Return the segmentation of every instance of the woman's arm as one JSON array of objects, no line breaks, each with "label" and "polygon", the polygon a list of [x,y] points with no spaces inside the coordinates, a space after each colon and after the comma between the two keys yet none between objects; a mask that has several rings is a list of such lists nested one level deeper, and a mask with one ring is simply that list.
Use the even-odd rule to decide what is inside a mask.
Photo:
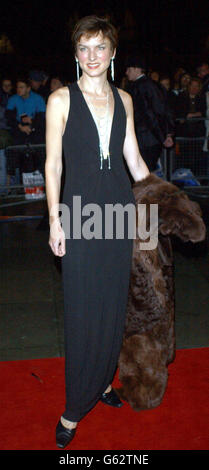
[{"label": "woman's arm", "polygon": [[119,90],[121,98],[123,102],[126,111],[127,119],[126,131],[126,135],[124,143],[123,153],[129,169],[134,181],[138,181],[143,179],[147,177],[150,173],[140,153],[137,140],[135,133],[134,122],[133,108],[132,99],[130,95],[122,90]]},{"label": "woman's arm", "polygon": [[51,94],[47,102],[46,117],[46,158],[45,169],[46,191],[47,201],[49,213],[50,235],[49,240],[49,244],[54,254],[58,256],[63,256],[65,253],[65,239],[64,232],[61,227],[59,217],[59,204],[61,180],[62,168],[62,138],[65,122],[65,107],[66,95],[62,88]]}]

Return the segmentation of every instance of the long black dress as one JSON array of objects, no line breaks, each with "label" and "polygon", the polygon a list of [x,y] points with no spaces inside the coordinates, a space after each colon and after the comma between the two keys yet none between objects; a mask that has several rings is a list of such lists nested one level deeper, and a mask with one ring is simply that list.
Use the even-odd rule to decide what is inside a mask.
[{"label": "long black dress", "polygon": [[[117,363],[122,342],[131,265],[133,239],[128,238],[128,217],[126,212],[124,238],[116,239],[116,219],[114,218],[113,238],[105,239],[105,204],[115,204],[119,203],[123,206],[129,203],[135,204],[134,198],[129,177],[127,173],[123,156],[123,148],[126,126],[126,113],[120,96],[116,88],[111,85],[114,97],[114,112],[111,131],[109,148],[111,157],[111,169],[108,169],[107,161],[104,159],[103,170],[100,169],[99,142],[97,127],[79,86],[76,82],[69,86],[70,98],[70,110],[63,138],[63,145],[65,160],[65,181],[62,201],[70,208],[70,239],[66,239],[66,253],[62,258],[62,272],[64,299],[65,361],[66,389],[66,408],[63,415],[66,419],[79,422],[97,402],[114,377],[117,367]],[[73,208],[74,196],[80,197],[82,211],[84,205],[92,203],[97,204],[102,211],[102,238],[86,239],[86,235],[79,237],[78,223],[74,222],[74,218],[79,212],[78,205],[73,214]],[[88,216],[83,214],[81,221],[82,227],[95,214],[90,212]],[[93,224],[91,230],[95,229]]]}]

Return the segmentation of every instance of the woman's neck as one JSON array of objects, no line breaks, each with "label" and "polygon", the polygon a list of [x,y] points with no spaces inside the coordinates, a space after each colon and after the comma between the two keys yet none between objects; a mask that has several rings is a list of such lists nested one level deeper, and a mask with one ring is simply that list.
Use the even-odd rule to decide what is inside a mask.
[{"label": "woman's neck", "polygon": [[82,91],[93,95],[100,96],[106,96],[109,86],[106,74],[100,77],[89,77],[88,75],[84,74],[83,74],[78,82],[79,85]]}]

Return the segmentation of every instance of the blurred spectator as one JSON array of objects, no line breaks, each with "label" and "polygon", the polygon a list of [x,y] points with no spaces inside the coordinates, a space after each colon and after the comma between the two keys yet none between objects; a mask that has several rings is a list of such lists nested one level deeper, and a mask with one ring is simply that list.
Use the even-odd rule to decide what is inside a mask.
[{"label": "blurred spectator", "polygon": [[202,93],[207,93],[205,92],[209,91],[209,64],[204,62],[200,64],[198,68],[197,67],[198,76],[202,81]]},{"label": "blurred spectator", "polygon": [[6,129],[8,128],[6,119],[5,114],[5,112],[8,100],[12,93],[12,82],[10,78],[5,78],[1,81],[0,96],[0,129]]},{"label": "blurred spectator", "polygon": [[45,77],[44,73],[38,70],[33,70],[29,72],[29,77],[32,91],[36,91],[34,92],[38,93],[43,81]]},{"label": "blurred spectator", "polygon": [[206,111],[206,100],[205,96],[201,94],[201,81],[197,78],[192,78],[189,84],[188,89],[180,94],[177,99],[176,114],[176,118],[181,120],[176,124],[176,135],[184,137],[201,137],[205,135],[205,129],[204,120],[198,120],[193,118],[201,118],[205,117]]},{"label": "blurred spectator", "polygon": [[56,75],[52,77],[51,76],[50,85],[50,92],[53,92],[58,89],[64,86],[64,81],[60,76]]},{"label": "blurred spectator", "polygon": [[[209,150],[209,142],[208,144],[209,136],[209,64],[205,62],[202,62],[197,69],[198,75],[202,82],[202,89],[201,93],[204,98],[205,96],[206,102],[206,119],[205,123],[206,131],[206,137],[204,145],[204,151],[208,152]],[[208,166],[207,170],[209,171],[209,157],[207,154]]]},{"label": "blurred spectator", "polygon": [[151,79],[157,82],[159,81],[160,73],[156,70],[151,70],[148,75]]},{"label": "blurred spectator", "polygon": [[136,55],[128,58],[127,63],[126,74],[129,80],[132,84],[129,89],[129,93],[131,94],[133,100],[134,110],[135,129],[139,147],[141,154],[147,165],[150,171],[155,171],[157,162],[161,154],[163,145],[168,148],[174,145],[172,137],[173,128],[170,124],[167,113],[167,106],[164,95],[157,83],[145,75],[145,63],[142,57]]},{"label": "blurred spectator", "polygon": [[128,88],[128,78],[125,76],[123,76],[120,83],[120,88],[124,90],[127,90]]},{"label": "blurred spectator", "polygon": [[9,131],[5,114],[5,110],[7,105],[8,99],[12,92],[12,82],[10,78],[6,77],[1,81],[0,96],[0,193],[6,193],[6,190],[3,188],[7,183],[6,156],[5,152],[5,148],[10,145],[12,145],[12,138]]},{"label": "blurred spectator", "polygon": [[6,109],[6,115],[9,127],[10,127],[13,138],[15,144],[24,144],[25,142],[36,143],[42,143],[45,139],[45,114],[46,106],[42,97],[38,94],[32,91],[30,83],[27,79],[21,78],[17,80],[17,93],[9,98]]},{"label": "blurred spectator", "polygon": [[8,99],[11,96],[12,92],[12,80],[8,77],[4,77],[1,82],[0,95],[0,105],[4,107],[6,107]]},{"label": "blurred spectator", "polygon": [[180,76],[186,72],[184,68],[181,67],[177,68],[177,69],[174,74],[173,81],[173,86],[171,87],[173,92],[178,95],[180,86],[179,84],[179,80]]},{"label": "blurred spectator", "polygon": [[[9,98],[6,110],[6,115],[12,136],[14,145],[35,144],[40,144],[45,142],[45,111],[46,107],[44,99],[38,94],[32,91],[31,88],[30,81],[24,78],[19,78],[17,81],[17,93]],[[20,168],[20,172],[24,171],[28,171],[28,167],[29,159],[27,162],[23,153],[20,157],[18,154],[17,158],[7,162],[8,175],[13,175],[16,173],[16,169]]]},{"label": "blurred spectator", "polygon": [[159,81],[159,85],[161,88],[164,94],[167,107],[167,112],[168,118],[172,124],[174,129],[174,124],[176,109],[176,101],[177,97],[173,92],[171,89],[171,80],[169,76],[167,75],[161,75]]},{"label": "blurred spectator", "polygon": [[167,75],[162,75],[159,80],[159,82],[167,91],[168,92],[170,91],[171,87],[171,81],[169,76]]},{"label": "blurred spectator", "polygon": [[186,72],[181,75],[180,74],[179,81],[179,90],[178,95],[182,92],[187,91],[189,83],[190,83],[191,77],[189,73]]},{"label": "blurred spectator", "polygon": [[206,100],[205,95],[201,94],[201,82],[199,78],[191,78],[190,84],[188,86],[188,90],[181,93],[177,99],[177,117],[181,119],[176,124],[176,136],[183,138],[178,141],[179,150],[179,154],[176,158],[176,164],[179,168],[184,167],[189,168],[196,176],[201,171],[206,174],[207,161],[206,154],[204,150],[204,140],[202,139],[195,141],[190,140],[190,138],[205,137],[205,123],[204,119],[206,112]]},{"label": "blurred spectator", "polygon": [[39,92],[38,92],[44,99],[46,103],[50,94],[50,80],[49,75],[48,75],[44,72],[42,72],[44,76],[44,80],[43,78],[41,86],[39,89]]},{"label": "blurred spectator", "polygon": [[[208,90],[205,94],[206,98],[206,118],[205,122],[206,132],[205,137],[206,137],[204,145],[204,151],[209,152],[209,92]],[[209,172],[209,154],[207,155],[208,163],[208,174]]]},{"label": "blurred spectator", "polygon": [[29,74],[29,77],[32,91],[33,91],[39,94],[44,98],[45,102],[46,102],[50,93],[49,80],[49,76],[43,71],[36,70],[32,70]]}]

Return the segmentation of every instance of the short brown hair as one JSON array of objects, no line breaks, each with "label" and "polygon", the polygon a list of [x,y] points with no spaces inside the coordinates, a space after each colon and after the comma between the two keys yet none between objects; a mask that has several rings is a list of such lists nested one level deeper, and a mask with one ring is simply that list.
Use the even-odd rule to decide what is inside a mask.
[{"label": "short brown hair", "polygon": [[16,81],[16,85],[19,81],[20,82],[24,83],[27,87],[31,87],[31,83],[30,79],[26,76],[27,77],[23,76],[18,76],[20,77],[17,77]]},{"label": "short brown hair", "polygon": [[101,32],[105,38],[109,38],[113,51],[117,46],[118,40],[118,36],[117,29],[111,24],[107,18],[100,18],[94,15],[84,17],[78,21],[73,30],[71,38],[73,43],[74,49],[76,52],[76,47],[78,42],[83,35],[89,37],[97,35]]},{"label": "short brown hair", "polygon": [[201,91],[202,87],[202,81],[197,77],[191,77],[190,82],[188,86],[190,87],[191,83],[193,82],[197,82],[199,84],[199,88]]}]

